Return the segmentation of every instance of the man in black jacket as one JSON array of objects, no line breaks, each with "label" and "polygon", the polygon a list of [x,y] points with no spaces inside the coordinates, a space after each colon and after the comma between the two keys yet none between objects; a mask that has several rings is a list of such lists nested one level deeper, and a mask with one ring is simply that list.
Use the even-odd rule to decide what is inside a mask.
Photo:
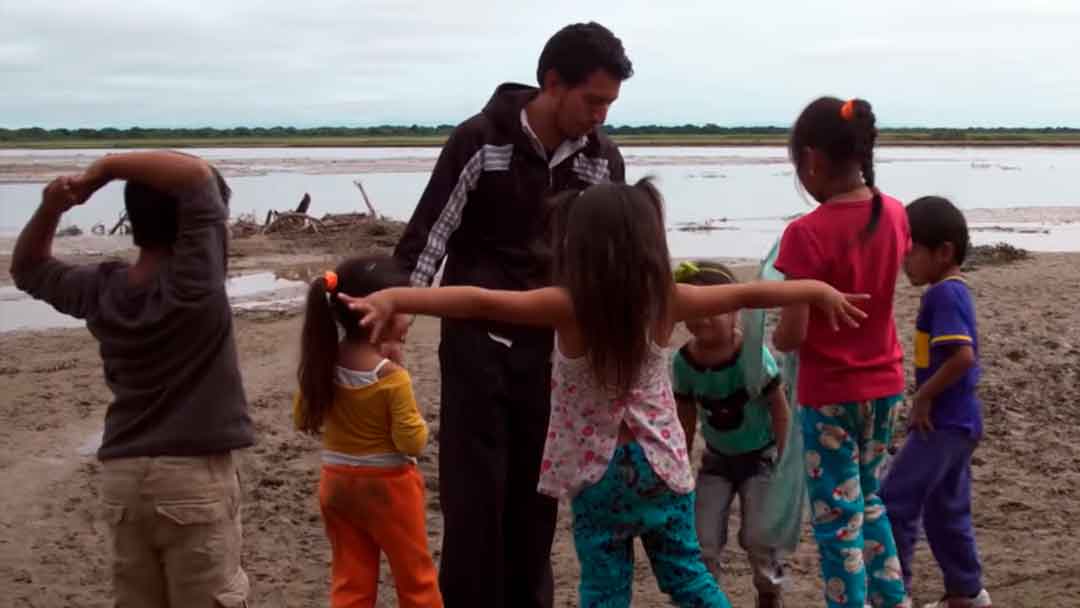
[{"label": "man in black jacket", "polygon": [[[447,255],[442,284],[523,290],[549,284],[549,268],[535,246],[543,239],[543,200],[558,192],[610,181],[624,182],[624,162],[615,144],[598,130],[632,68],[619,39],[598,23],[568,25],[549,39],[538,61],[539,89],[510,83],[499,86],[483,111],[458,126],[450,136],[394,255],[410,270],[413,285],[428,286]],[[439,581],[447,608],[550,608],[554,599],[550,553],[557,516],[557,502],[536,492],[549,412],[552,335],[549,330],[486,322],[445,320],[442,325],[440,352],[442,391],[440,429],[440,495],[445,524]]]}]

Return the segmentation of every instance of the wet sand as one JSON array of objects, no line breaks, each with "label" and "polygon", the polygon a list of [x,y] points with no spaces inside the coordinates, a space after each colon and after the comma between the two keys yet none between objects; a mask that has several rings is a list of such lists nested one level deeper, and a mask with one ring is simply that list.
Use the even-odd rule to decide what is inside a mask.
[{"label": "wet sand", "polygon": [[[975,523],[986,570],[986,582],[998,606],[1072,606],[1080,593],[1080,568],[1071,557],[1080,516],[1080,450],[1073,439],[1080,430],[1080,313],[1074,304],[1080,294],[1080,254],[1038,254],[1032,259],[1005,266],[984,266],[968,276],[976,295],[981,329],[987,438],[975,458]],[[97,501],[100,467],[93,456],[108,398],[95,342],[84,328],[0,333],[0,389],[6,407],[0,408],[0,486],[9,489],[0,495],[0,594],[14,606],[111,606],[105,538]],[[326,606],[329,554],[316,503],[319,442],[291,430],[290,409],[301,318],[294,308],[238,311],[236,330],[245,385],[259,443],[243,455],[245,566],[253,578],[254,605],[277,607]],[[427,479],[429,538],[437,558],[441,528],[437,494],[438,402],[437,321],[422,318],[411,332],[406,352],[421,408],[432,429],[432,441],[419,463]],[[256,239],[233,243],[232,272],[277,272],[280,277],[304,278],[305,268],[325,268],[342,250]],[[553,556],[557,586],[557,607],[576,606],[577,565],[569,529],[569,509],[563,506]],[[822,605],[815,550],[805,525],[804,543],[791,562],[790,606]],[[753,605],[750,572],[741,550],[731,546],[722,582],[736,606]],[[666,606],[639,548],[635,579],[635,606]],[[897,294],[897,319],[908,355],[919,292],[904,283]],[[917,600],[930,602],[940,594],[940,578],[924,545],[917,566]],[[384,571],[380,606],[395,606],[391,577]],[[386,243],[344,240],[339,246],[386,251]],[[73,259],[100,259],[69,251]],[[0,267],[6,271],[8,260],[0,254]]]}]

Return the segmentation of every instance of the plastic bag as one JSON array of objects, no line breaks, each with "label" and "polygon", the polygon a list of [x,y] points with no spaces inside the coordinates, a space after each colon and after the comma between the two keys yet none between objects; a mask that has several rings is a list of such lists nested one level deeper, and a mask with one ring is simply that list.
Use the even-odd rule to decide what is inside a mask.
[{"label": "plastic bag", "polygon": [[[795,352],[778,356],[778,363],[790,411],[790,420],[785,451],[775,468],[765,511],[761,515],[764,529],[770,539],[770,545],[785,551],[794,552],[799,543],[807,500],[803,462],[803,445],[800,409],[796,399],[798,361]],[[765,371],[762,349],[767,340],[766,327],[767,310],[746,310],[742,314],[744,352],[747,359],[745,383],[751,395],[758,395],[769,381]],[[784,276],[775,269],[774,264],[779,251],[778,240],[760,266],[758,280],[783,280]]]}]

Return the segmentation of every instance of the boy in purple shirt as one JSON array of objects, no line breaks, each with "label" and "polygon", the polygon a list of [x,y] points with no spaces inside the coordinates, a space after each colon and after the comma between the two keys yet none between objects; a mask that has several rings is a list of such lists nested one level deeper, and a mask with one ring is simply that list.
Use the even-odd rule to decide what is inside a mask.
[{"label": "boy in purple shirt", "polygon": [[914,396],[908,436],[884,483],[882,495],[890,519],[906,586],[910,594],[912,564],[920,519],[924,525],[927,539],[944,577],[945,597],[926,608],[991,608],[990,596],[983,587],[971,516],[971,458],[983,431],[981,405],[975,392],[979,376],[978,345],[974,305],[969,288],[959,272],[970,242],[964,215],[945,198],[924,196],[906,207],[913,245],[903,267],[913,286],[930,285],[923,296],[916,324],[915,344],[916,392]]}]

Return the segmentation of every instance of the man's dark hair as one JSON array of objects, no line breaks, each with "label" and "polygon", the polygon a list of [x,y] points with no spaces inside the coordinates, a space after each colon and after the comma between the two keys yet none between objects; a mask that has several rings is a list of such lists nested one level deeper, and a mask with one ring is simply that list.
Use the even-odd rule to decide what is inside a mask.
[{"label": "man's dark hair", "polygon": [[906,209],[913,243],[935,250],[947,243],[952,243],[954,252],[954,261],[958,266],[964,262],[969,245],[969,233],[965,218],[961,211],[946,198],[938,196],[924,196],[909,204]]},{"label": "man's dark hair", "polygon": [[612,77],[620,81],[628,79],[633,75],[632,63],[626,55],[621,40],[605,27],[595,22],[570,24],[552,36],[546,44],[540,56],[537,71],[537,79],[542,89],[545,76],[549,70],[554,69],[561,79],[571,88],[584,83],[595,71],[602,69]]},{"label": "man's dark hair", "polygon": [[[125,210],[132,229],[132,234],[135,245],[141,248],[150,248],[171,247],[175,242],[178,234],[177,201],[171,194],[160,191],[140,182],[130,180],[125,185],[124,196]],[[215,167],[210,166],[224,204],[228,206],[231,190],[223,177]]]}]

